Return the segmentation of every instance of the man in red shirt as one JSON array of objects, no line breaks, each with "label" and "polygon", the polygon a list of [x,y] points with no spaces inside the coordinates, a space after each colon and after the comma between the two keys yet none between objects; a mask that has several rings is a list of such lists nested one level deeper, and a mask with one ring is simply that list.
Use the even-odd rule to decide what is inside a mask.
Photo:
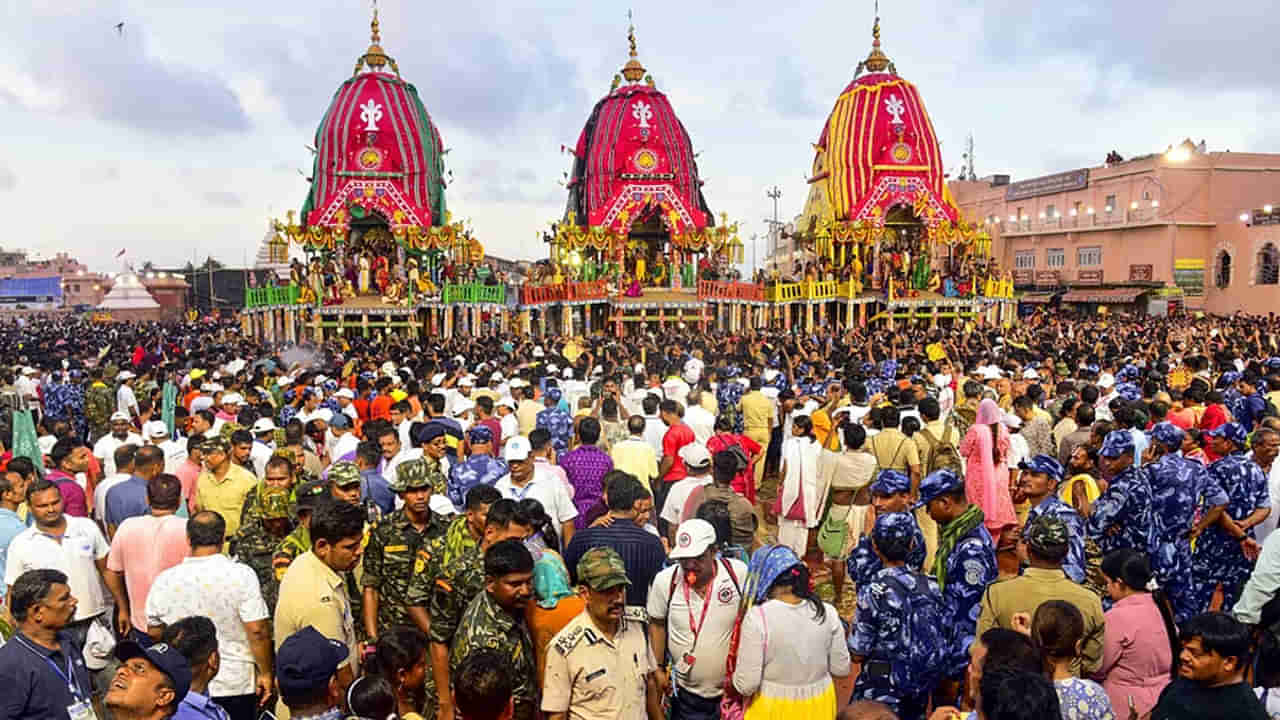
[{"label": "man in red shirt", "polygon": [[[659,466],[660,481],[654,489],[654,507],[660,508],[664,506],[667,494],[673,484],[687,476],[687,470],[679,455],[680,449],[696,440],[691,428],[682,422],[683,408],[677,401],[668,399],[661,402],[659,409],[660,418],[667,427],[662,443],[662,456]],[[667,523],[659,518],[659,531],[666,535],[666,529],[661,526]]]},{"label": "man in red shirt", "polygon": [[386,376],[379,378],[376,382],[375,387],[378,395],[371,400],[369,414],[371,419],[377,419],[384,418],[390,420],[390,409],[393,401],[390,395],[392,384],[392,380]]}]

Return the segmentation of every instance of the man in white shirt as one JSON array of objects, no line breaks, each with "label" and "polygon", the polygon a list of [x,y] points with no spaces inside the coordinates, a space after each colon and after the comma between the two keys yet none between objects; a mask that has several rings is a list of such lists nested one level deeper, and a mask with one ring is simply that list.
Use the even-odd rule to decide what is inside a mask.
[{"label": "man in white shirt", "polygon": [[445,416],[454,417],[458,412],[457,408],[462,407],[469,403],[473,402],[470,396],[474,385],[474,379],[470,375],[466,375],[458,380],[456,389],[449,390],[446,395],[447,403],[445,411]]},{"label": "man in white shirt", "polygon": [[93,516],[106,528],[106,500],[108,492],[117,485],[128,480],[133,475],[136,453],[139,447],[129,444],[125,444],[117,448],[113,454],[113,463],[117,472],[107,476],[95,486],[93,495],[94,501]]},{"label": "man in white shirt", "polygon": [[671,535],[669,539],[674,543],[676,536],[676,529],[681,523],[685,504],[691,494],[696,488],[708,485],[712,482],[711,467],[711,456],[704,445],[696,442],[681,447],[678,453],[685,466],[688,473],[686,477],[672,484],[660,513],[660,518],[668,522]]},{"label": "man in white shirt", "polygon": [[110,417],[110,432],[98,440],[93,449],[93,453],[103,468],[104,475],[109,476],[117,473],[114,453],[121,445],[128,444],[140,447],[144,444],[143,438],[130,430],[130,416],[123,412],[118,411]]},{"label": "man in white shirt", "polygon": [[[110,547],[97,525],[91,519],[65,515],[59,488],[47,480],[37,480],[28,492],[30,512],[35,524],[14,537],[6,551],[5,585],[11,588],[18,577],[28,571],[38,569],[56,569],[67,575],[69,589],[78,602],[73,623],[67,627],[79,645],[83,648],[90,621],[107,610],[103,579]],[[124,614],[122,623],[112,624],[123,634],[129,630],[128,615]],[[127,608],[127,599],[122,596],[116,599],[117,607]]]},{"label": "man in white shirt", "polygon": [[338,405],[341,409],[343,414],[347,415],[353,422],[358,419],[358,414],[353,404],[355,397],[354,392],[349,388],[341,388],[333,396]]},{"label": "man in white shirt", "polygon": [[503,395],[496,403],[496,412],[499,419],[502,437],[499,444],[504,443],[513,437],[519,434],[519,422],[515,413],[516,403],[510,395]]},{"label": "man in white shirt", "polygon": [[171,439],[167,426],[163,421],[158,420],[145,423],[143,430],[147,442],[160,448],[165,457],[164,473],[172,474],[185,461],[187,454],[184,442],[180,443]]},{"label": "man in white shirt", "polygon": [[[728,650],[748,569],[741,561],[722,558],[716,549],[714,528],[702,519],[690,519],[681,524],[676,533],[679,540],[672,549],[670,558],[678,563],[659,572],[650,586],[647,603],[650,645],[656,657],[664,656],[668,650],[676,659],[677,689],[672,701],[675,717],[683,717],[682,708],[706,708],[715,704],[723,693]],[[657,675],[660,693],[672,687],[672,679],[664,668],[658,668]],[[691,585],[686,578],[691,574],[695,578]]]},{"label": "man in white shirt", "polygon": [[683,420],[691,428],[698,443],[705,445],[714,433],[715,415],[701,406],[702,392],[694,391],[688,395],[689,405],[685,409]]},{"label": "man in white shirt", "polygon": [[116,378],[120,383],[117,392],[117,411],[126,415],[128,421],[140,414],[136,397],[130,383],[136,376],[130,370],[120,371]]},{"label": "man in white shirt", "polygon": [[330,452],[331,461],[335,462],[351,454],[353,458],[360,441],[351,430],[351,422],[344,412],[334,416],[328,427],[334,438]]},{"label": "man in white shirt", "polygon": [[39,376],[39,371],[34,368],[28,366],[22,368],[21,374],[14,380],[14,389],[23,408],[39,408],[38,394]]},{"label": "man in white shirt", "polygon": [[264,477],[267,463],[275,451],[274,435],[276,430],[276,426],[271,418],[258,418],[251,427],[251,431],[255,439],[250,451],[250,457],[256,476],[260,478]]},{"label": "man in white shirt", "polygon": [[661,457],[663,453],[663,440],[668,428],[661,418],[659,411],[660,402],[656,395],[645,396],[643,403],[643,416],[645,421],[644,438],[654,450],[657,456]]},{"label": "man in white shirt", "polygon": [[662,383],[662,387],[667,399],[672,399],[679,403],[683,406],[687,407],[690,388],[689,384],[679,376],[673,375]]},{"label": "man in white shirt", "polygon": [[507,442],[503,454],[510,471],[495,483],[495,487],[503,496],[517,501],[532,497],[540,502],[549,518],[559,526],[561,547],[566,547],[574,534],[574,520],[579,514],[564,484],[548,474],[538,472],[532,459],[532,449],[528,439],[518,435]]},{"label": "man in white shirt", "polygon": [[207,694],[224,706],[241,707],[252,717],[259,699],[265,700],[272,686],[271,637],[270,612],[263,599],[257,577],[252,569],[222,554],[226,524],[216,512],[199,512],[187,522],[187,535],[192,554],[179,564],[159,573],[146,596],[145,613],[150,637],[160,639],[166,626],[186,617],[203,615],[213,622],[217,633],[220,668],[210,683]]}]

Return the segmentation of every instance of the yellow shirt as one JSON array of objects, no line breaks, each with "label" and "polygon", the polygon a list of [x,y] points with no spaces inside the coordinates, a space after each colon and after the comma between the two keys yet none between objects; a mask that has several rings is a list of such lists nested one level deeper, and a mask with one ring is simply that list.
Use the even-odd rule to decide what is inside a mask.
[{"label": "yellow shirt", "polygon": [[274,636],[276,649],[290,636],[309,625],[326,637],[346,644],[349,650],[348,663],[354,675],[358,666],[357,643],[351,606],[343,578],[310,551],[297,557],[289,567],[281,581],[274,619]]},{"label": "yellow shirt", "polygon": [[544,409],[544,405],[533,400],[526,399],[520,401],[516,413],[518,421],[520,434],[527,437],[536,427],[536,419],[538,412]]},{"label": "yellow shirt", "polygon": [[548,649],[541,709],[547,713],[564,713],[572,720],[642,720],[646,718],[646,678],[657,666],[642,623],[625,617],[612,640],[601,633],[585,610],[552,638]]},{"label": "yellow shirt", "polygon": [[867,447],[876,458],[877,463],[882,470],[893,469],[907,473],[911,467],[920,467],[920,456],[917,444],[896,428],[884,429],[868,441]]},{"label": "yellow shirt", "polygon": [[658,477],[658,464],[656,454],[652,446],[641,437],[631,437],[626,440],[613,444],[610,454],[615,469],[629,473],[638,479],[646,488],[650,490],[650,479]]},{"label": "yellow shirt", "polygon": [[1070,580],[1061,569],[1027,568],[1022,576],[994,583],[987,588],[981,601],[981,612],[976,628],[975,638],[993,627],[1012,629],[1012,616],[1018,613],[1032,613],[1046,600],[1066,600],[1082,612],[1085,625],[1079,659],[1072,666],[1073,673],[1082,677],[1099,669],[1102,662],[1105,619],[1099,596],[1085,587]]},{"label": "yellow shirt", "polygon": [[228,471],[220,482],[207,470],[202,471],[197,479],[196,502],[200,509],[218,512],[222,517],[226,526],[225,536],[229,539],[237,533],[240,527],[241,515],[245,498],[257,485],[257,479],[251,472],[231,462]]},{"label": "yellow shirt", "polygon": [[750,391],[742,396],[739,402],[739,406],[742,412],[745,431],[749,432],[753,430],[771,430],[776,421],[776,413],[772,401],[760,391]]}]

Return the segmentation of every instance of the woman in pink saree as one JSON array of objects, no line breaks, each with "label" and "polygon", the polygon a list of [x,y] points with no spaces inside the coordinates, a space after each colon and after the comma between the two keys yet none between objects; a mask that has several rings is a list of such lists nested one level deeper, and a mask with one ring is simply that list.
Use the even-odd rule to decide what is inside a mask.
[{"label": "woman in pink saree", "polygon": [[959,452],[966,462],[965,485],[967,498],[983,510],[984,523],[999,548],[1002,531],[1016,525],[1016,516],[1009,488],[1009,472],[1006,461],[1010,450],[1009,434],[1000,422],[1002,414],[994,400],[984,399],[979,405],[974,422],[960,443]]}]

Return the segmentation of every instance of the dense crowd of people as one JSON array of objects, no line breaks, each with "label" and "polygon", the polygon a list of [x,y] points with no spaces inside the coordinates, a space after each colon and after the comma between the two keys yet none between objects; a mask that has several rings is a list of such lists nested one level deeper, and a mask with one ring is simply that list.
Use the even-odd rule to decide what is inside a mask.
[{"label": "dense crowd of people", "polygon": [[682,327],[623,337],[339,337],[323,344],[265,347],[229,325],[91,325],[61,318],[0,325],[0,718],[340,718],[460,720],[890,718],[944,720],[1266,718],[1280,714],[1280,539],[1275,530],[1280,483],[1280,321],[1273,317],[1080,317],[1042,312],[1014,326],[697,333]]}]

